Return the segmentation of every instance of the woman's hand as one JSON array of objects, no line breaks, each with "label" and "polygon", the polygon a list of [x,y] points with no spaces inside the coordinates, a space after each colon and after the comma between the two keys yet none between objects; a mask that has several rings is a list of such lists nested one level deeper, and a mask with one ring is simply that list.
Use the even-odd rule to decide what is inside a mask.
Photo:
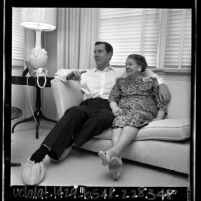
[{"label": "woman's hand", "polygon": [[123,110],[117,106],[116,106],[112,108],[112,111],[115,116],[118,116],[122,114]]}]

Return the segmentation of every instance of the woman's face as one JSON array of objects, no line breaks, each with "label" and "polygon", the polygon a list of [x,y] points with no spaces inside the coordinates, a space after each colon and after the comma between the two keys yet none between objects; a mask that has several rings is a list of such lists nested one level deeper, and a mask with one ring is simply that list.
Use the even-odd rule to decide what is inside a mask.
[{"label": "woman's face", "polygon": [[130,58],[127,58],[126,61],[126,70],[127,76],[135,75],[135,74],[140,72],[138,70],[140,66],[136,63],[136,61]]}]

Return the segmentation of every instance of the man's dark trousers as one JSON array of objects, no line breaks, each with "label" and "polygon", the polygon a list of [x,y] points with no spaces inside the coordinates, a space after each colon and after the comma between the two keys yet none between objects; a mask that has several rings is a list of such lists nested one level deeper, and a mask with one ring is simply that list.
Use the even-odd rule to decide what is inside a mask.
[{"label": "man's dark trousers", "polygon": [[42,144],[47,145],[51,150],[48,155],[53,159],[58,160],[65,149],[74,144],[74,148],[78,148],[94,136],[101,134],[105,130],[112,126],[112,122],[114,118],[114,116],[110,108],[108,100],[99,98],[95,98],[93,99],[89,99],[84,101],[78,106],[74,106],[68,109],[63,116],[55,126],[50,132],[45,139]]}]

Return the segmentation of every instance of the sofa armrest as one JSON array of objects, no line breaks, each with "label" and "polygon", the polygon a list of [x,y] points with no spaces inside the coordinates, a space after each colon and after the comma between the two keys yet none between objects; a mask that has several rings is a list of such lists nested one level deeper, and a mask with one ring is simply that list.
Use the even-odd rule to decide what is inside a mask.
[{"label": "sofa armrest", "polygon": [[60,80],[61,79],[55,78],[52,80],[51,81],[51,86],[55,102],[58,115],[59,120],[60,119],[68,108],[79,105],[83,99],[82,93],[80,89],[80,85],[79,81],[74,81],[72,80],[65,83]]}]

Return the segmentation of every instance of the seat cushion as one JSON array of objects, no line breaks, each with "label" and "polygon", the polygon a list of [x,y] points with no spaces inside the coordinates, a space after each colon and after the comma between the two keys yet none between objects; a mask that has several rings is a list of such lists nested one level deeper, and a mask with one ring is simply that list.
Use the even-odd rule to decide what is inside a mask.
[{"label": "seat cushion", "polygon": [[[190,120],[188,119],[166,119],[162,120],[159,120],[150,122],[148,125],[140,129],[137,136],[135,140],[155,140],[174,141],[181,141],[189,138],[190,136]],[[100,135],[96,136],[96,138],[107,139],[109,139],[108,140],[112,138],[112,129],[109,129],[105,131]]]},{"label": "seat cushion", "polygon": [[149,124],[138,131],[137,140],[145,140],[149,139],[174,141],[178,141],[188,139],[190,136],[190,121],[186,119],[165,119],[163,120],[153,121]]}]

